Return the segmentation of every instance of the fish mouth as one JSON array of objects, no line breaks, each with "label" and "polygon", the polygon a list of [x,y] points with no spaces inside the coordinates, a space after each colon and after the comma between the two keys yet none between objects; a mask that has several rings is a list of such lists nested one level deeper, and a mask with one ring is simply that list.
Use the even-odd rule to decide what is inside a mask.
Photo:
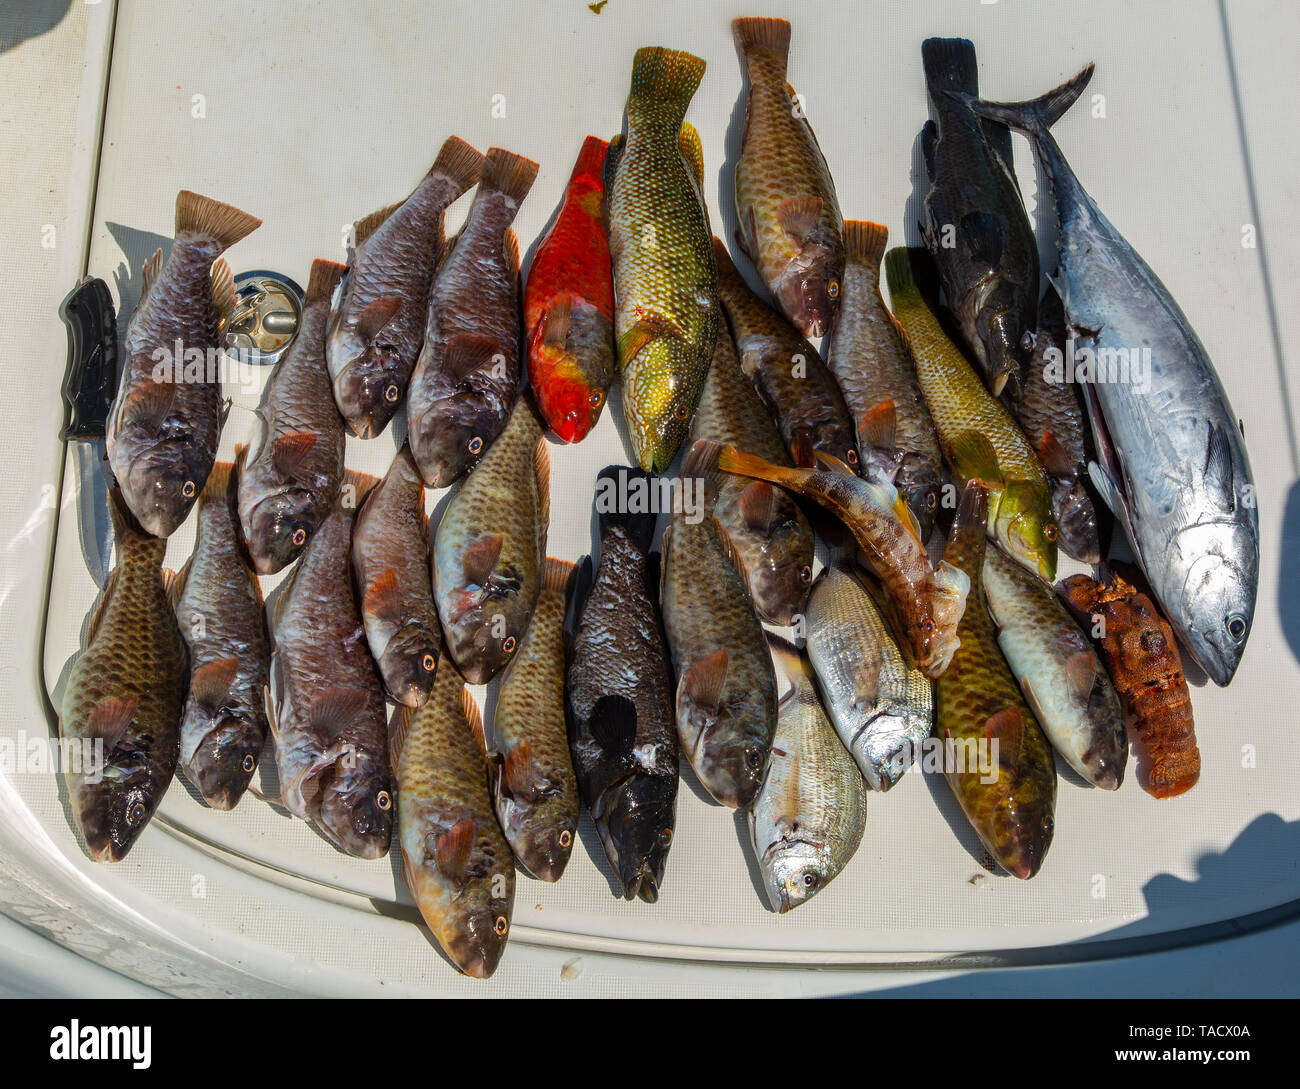
[{"label": "fish mouth", "polygon": [[629,901],[638,898],[644,902],[650,904],[656,903],[658,898],[658,887],[656,878],[650,863],[646,861],[641,863],[637,872],[630,877],[623,879],[624,898]]}]

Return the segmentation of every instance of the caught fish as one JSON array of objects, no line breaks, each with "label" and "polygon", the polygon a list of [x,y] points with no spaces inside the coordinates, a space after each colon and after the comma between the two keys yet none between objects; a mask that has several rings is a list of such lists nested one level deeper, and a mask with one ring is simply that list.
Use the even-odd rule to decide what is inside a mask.
[{"label": "caught fish", "polygon": [[428,174],[405,200],[369,215],[354,225],[354,248],[348,272],[333,300],[326,345],[328,366],[338,407],[352,433],[363,438],[375,438],[388,426],[406,390],[422,344],[431,283],[445,243],[444,214],[449,206],[479,180],[484,156],[454,135],[446,140]]},{"label": "caught fish", "polygon": [[666,635],[677,679],[676,718],[679,741],[698,778],[717,802],[739,809],[753,801],[766,773],[776,721],[776,682],[763,631],[740,576],[729,561],[728,544],[709,517],[721,479],[717,445],[701,439],[689,451],[681,471],[682,482],[701,481],[704,492],[704,517],[693,521],[686,511],[676,511],[662,541],[663,565],[660,594]]},{"label": "caught fish", "polygon": [[182,189],[176,200],[175,239],[165,264],[159,248],[143,267],[143,294],[127,326],[119,385],[107,423],[106,448],[109,465],[128,508],[146,532],[166,538],[183,522],[201,492],[215,459],[225,413],[218,362],[222,346],[222,330],[236,304],[233,277],[221,254],[258,227],[261,221],[227,204]]},{"label": "caught fish", "polygon": [[1074,621],[1051,588],[993,547],[986,550],[982,571],[985,596],[997,633],[998,644],[1026,699],[1055,750],[1088,782],[1110,791],[1119,788],[1129,756],[1121,701],[1087,636]]},{"label": "caught fish", "polygon": [[345,438],[343,421],[336,407],[325,359],[325,334],[331,296],[347,268],[329,261],[318,260],[313,263],[298,333],[276,365],[256,414],[259,432],[254,452],[237,446],[238,510],[243,541],[257,571],[270,575],[293,563],[336,503],[343,475]]},{"label": "caught fish", "polygon": [[969,587],[967,579],[952,565],[943,561],[936,568],[931,565],[914,518],[894,487],[884,480],[865,480],[854,475],[846,466],[819,452],[820,469],[782,468],[730,447],[723,449],[717,464],[725,471],[770,481],[812,499],[833,513],[848,527],[884,586],[893,619],[910,659],[930,678],[942,674],[957,647],[956,633]]},{"label": "caught fish", "polygon": [[177,761],[179,729],[187,677],[187,649],[167,598],[162,568],[166,542],[141,531],[119,490],[111,489],[109,499],[118,560],[87,630],[87,644],[70,669],[60,710],[59,735],[64,747],[78,741],[83,746],[80,770],[72,762],[64,770],[70,809],[93,861],[110,862],[124,858],[155,811],[171,781]]},{"label": "caught fish", "polygon": [[428,521],[424,511],[424,486],[407,444],[398,451],[386,476],[368,495],[357,515],[352,542],[353,573],[367,642],[389,696],[400,705],[419,706],[428,695],[442,650],[441,630],[432,594]]},{"label": "caught fish", "polygon": [[683,119],[703,75],[706,62],[687,53],[655,47],[637,50],[626,111],[628,132],[610,141],[605,172],[609,241],[615,296],[615,329],[626,422],[636,461],[644,470],[662,472],[668,468],[684,436],[703,387],[719,326],[717,283],[703,193],[703,154],[697,131]]},{"label": "caught fish", "polygon": [[265,694],[269,679],[269,650],[260,584],[241,552],[233,500],[233,466],[220,461],[214,465],[198,504],[197,537],[193,555],[171,588],[176,617],[189,651],[190,685],[180,726],[179,761],[181,769],[211,808],[231,810],[245,792],[255,772],[268,729]]},{"label": "caught fish", "polygon": [[886,791],[901,778],[931,733],[934,717],[931,681],[917,667],[908,665],[876,597],[847,554],[836,550],[812,587],[806,617],[806,651],[817,677],[826,707],[843,747],[852,755],[870,789]]},{"label": "caught fish", "polygon": [[839,315],[831,333],[825,359],[855,423],[859,465],[892,481],[917,519],[923,539],[928,540],[940,508],[945,477],[937,432],[918,382],[908,341],[887,307],[880,289],[880,267],[889,234],[886,226],[863,221],[845,221],[846,262]]},{"label": "caught fish", "polygon": [[1195,736],[1190,696],[1172,630],[1148,597],[1116,574],[1103,584],[1079,574],[1061,583],[1060,594],[1074,617],[1091,632],[1101,632],[1097,641],[1119,694],[1138,761],[1138,774],[1144,790],[1158,798],[1174,797],[1187,791],[1200,779],[1201,759]]},{"label": "caught fish", "polygon": [[[590,556],[580,564],[566,619],[566,700],[570,750],[582,800],[592,816],[609,861],[627,898],[656,902],[673,836],[678,785],[678,754],[672,676],[658,609],[658,577],[649,552],[657,516],[598,507],[600,543],[599,565],[594,575]],[[610,466],[598,475],[625,493],[630,480],[650,481],[642,470]]]},{"label": "caught fish", "polygon": [[1077,384],[1065,381],[1063,363],[1068,345],[1063,304],[1050,282],[1038,308],[1039,326],[1032,357],[1025,372],[1019,401],[1014,401],[1004,392],[1003,400],[1033,446],[1051,482],[1053,511],[1059,530],[1058,547],[1076,560],[1097,565],[1103,554],[1101,527],[1087,484],[1088,440],[1084,408]]},{"label": "caught fish", "polygon": [[945,742],[945,775],[966,817],[991,855],[1009,873],[1024,880],[1033,877],[1041,866],[1053,838],[1056,773],[1051,747],[999,651],[993,624],[983,603],[982,574],[986,545],[987,490],[979,481],[966,484],[944,557],[969,577],[973,592],[959,629],[960,647],[936,687],[936,736]]},{"label": "caught fish", "polygon": [[446,252],[431,290],[425,336],[408,392],[409,442],[427,486],[445,488],[476,465],[504,429],[519,395],[521,381],[519,289],[519,243],[511,225],[537,174],[538,163],[497,147],[488,150],[467,221]]},{"label": "caught fish", "polygon": [[613,329],[613,292],[607,236],[604,223],[604,171],[608,145],[604,140],[588,135],[581,148],[556,219],[535,252],[524,293],[524,320],[529,380],[540,411],[550,429],[566,442],[580,442],[598,422],[617,371]]},{"label": "caught fish", "polygon": [[737,241],[754,262],[782,313],[805,337],[821,337],[831,327],[839,301],[845,258],[842,219],[829,169],[803,109],[803,102],[786,80],[791,27],[787,20],[772,18],[740,18],[732,21],[733,36],[743,55],[750,86],[743,142],[735,171],[735,201],[739,223]]},{"label": "caught fish", "polygon": [[748,376],[777,424],[796,466],[811,467],[816,452],[825,452],[856,469],[858,463],[853,422],[834,378],[814,347],[787,324],[786,320],[753,293],[737,271],[720,240],[714,239],[720,293],[743,371]]},{"label": "caught fish", "polygon": [[979,94],[975,46],[966,39],[929,38],[922,43],[922,58],[928,92],[936,116],[922,129],[922,150],[930,185],[924,200],[923,238],[940,272],[945,294],[969,350],[979,362],[994,397],[1006,388],[1017,398],[1035,327],[1040,272],[1037,245],[1012,167],[1010,135],[1002,125],[976,115],[961,96]]},{"label": "caught fish", "polygon": [[1048,129],[1087,86],[1093,70],[1091,63],[1076,78],[1033,102],[1014,104],[970,103],[976,112],[1024,132],[1034,148],[1053,198],[1059,238],[1057,282],[1078,353],[1086,349],[1106,379],[1087,382],[1084,391],[1100,460],[1090,467],[1091,480],[1123,527],[1163,614],[1197,663],[1218,686],[1227,685],[1237,669],[1249,635],[1257,596],[1259,560],[1258,500],[1239,423],[1205,348],[1159,278],[1096,207],[1079,182]]},{"label": "caught fish", "polygon": [[537,605],[518,651],[502,674],[488,746],[490,793],[501,828],[516,858],[530,874],[544,881],[558,881],[564,870],[574,843],[579,815],[578,787],[569,750],[565,716],[565,657],[563,627],[575,565],[566,561],[548,557]]},{"label": "caught fish", "polygon": [[423,918],[445,953],[461,971],[475,978],[487,978],[495,971],[508,939],[515,889],[514,860],[495,817],[489,793],[482,718],[478,707],[452,663],[444,662],[437,672],[429,697],[419,708],[399,707],[393,722],[392,749],[398,784],[398,829],[404,879]]},{"label": "caught fish", "polygon": [[977,479],[988,485],[988,532],[1010,556],[1049,581],[1055,577],[1058,529],[1052,510],[1050,487],[1043,468],[1029,442],[1002,404],[990,395],[956,345],[952,343],[923,298],[913,277],[910,251],[898,247],[886,255],[886,272],[894,311],[911,344],[919,380],[939,435],[940,443],[959,483]]},{"label": "caught fish", "polygon": [[[780,625],[790,624],[802,610],[811,581],[814,546],[813,531],[793,497],[766,481],[749,481],[729,474],[721,479],[714,509],[720,532],[726,537],[739,560],[750,597],[761,619]],[[778,466],[792,464],[782,439],[748,378],[742,372],[726,325],[719,329],[712,365],[690,431],[691,440],[706,439],[752,451]]]},{"label": "caught fish", "polygon": [[434,597],[449,655],[470,684],[486,684],[504,667],[518,648],[540,593],[549,523],[550,456],[539,419],[527,396],[517,400],[507,426],[486,457],[446,505],[432,543]]},{"label": "caught fish", "polygon": [[[354,509],[343,504],[342,498],[315,534],[294,569],[280,588],[269,618],[273,643],[270,723],[275,743],[281,800],[291,813],[306,821],[343,852],[365,859],[381,858],[388,850],[393,820],[393,780],[387,749],[387,720],[383,686],[367,647],[352,584],[351,549]],[[359,503],[375,480],[349,472],[347,482]]]},{"label": "caught fish", "polygon": [[751,839],[771,907],[780,914],[798,906],[823,889],[848,864],[861,842],[867,818],[867,792],[857,766],[837,736],[820,704],[808,660],[786,640],[769,635],[769,641],[793,688],[781,698],[769,772],[748,813]]}]

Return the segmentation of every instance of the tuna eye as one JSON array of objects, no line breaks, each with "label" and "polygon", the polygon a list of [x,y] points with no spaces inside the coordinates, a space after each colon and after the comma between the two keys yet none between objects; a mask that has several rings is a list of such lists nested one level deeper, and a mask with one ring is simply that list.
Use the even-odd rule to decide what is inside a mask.
[{"label": "tuna eye", "polygon": [[298,528],[292,533],[291,540],[294,545],[300,547],[306,543],[307,537],[306,531],[302,528]]},{"label": "tuna eye", "polygon": [[395,383],[391,383],[384,388],[384,398],[386,402],[391,404],[396,403],[399,397],[400,393],[399,387]]},{"label": "tuna eye", "polygon": [[562,848],[568,848],[572,842],[572,833],[566,829],[559,834],[558,841]]},{"label": "tuna eye", "polygon": [[850,465],[856,465],[858,462],[858,455],[856,451],[852,449],[848,449],[845,461]]},{"label": "tuna eye", "polygon": [[673,830],[670,828],[664,828],[659,835],[659,843],[661,847],[666,848],[670,846],[673,838]]},{"label": "tuna eye", "polygon": [[146,812],[146,807],[142,801],[138,800],[129,805],[126,811],[126,820],[129,825],[134,826],[139,825],[144,819]]},{"label": "tuna eye", "polygon": [[683,421],[687,419],[690,413],[689,406],[685,403],[679,403],[674,410],[674,415],[676,419]]},{"label": "tuna eye", "polygon": [[799,571],[799,578],[802,583],[807,583],[811,580],[812,574],[811,567],[808,565],[803,565]]},{"label": "tuna eye", "polygon": [[604,399],[604,394],[600,391],[592,391],[589,400],[590,405],[594,408],[600,407],[603,403]]},{"label": "tuna eye", "polygon": [[812,889],[816,887],[818,883],[818,877],[816,873],[807,870],[802,876],[802,882],[805,888]]},{"label": "tuna eye", "polygon": [[1055,523],[1048,522],[1044,527],[1043,533],[1047,541],[1051,542],[1055,542],[1058,536],[1058,528]]},{"label": "tuna eye", "polygon": [[196,492],[196,486],[194,482],[190,480],[186,480],[182,486],[181,492],[183,497],[187,499],[195,497]]},{"label": "tuna eye", "polygon": [[840,292],[840,283],[836,280],[833,279],[827,282],[827,293],[830,299],[836,299]]},{"label": "tuna eye", "polygon": [[252,773],[256,765],[256,759],[254,755],[250,753],[245,755],[241,763],[242,770],[246,773]]},{"label": "tuna eye", "polygon": [[424,671],[431,672],[435,669],[436,663],[435,657],[430,653],[426,653],[421,660],[421,666]]},{"label": "tuna eye", "polygon": [[1239,613],[1229,614],[1225,621],[1225,625],[1230,636],[1234,641],[1239,642],[1246,637],[1248,625],[1245,617]]},{"label": "tuna eye", "polygon": [[503,916],[498,916],[494,924],[494,931],[499,936],[505,936],[508,930],[508,920]]},{"label": "tuna eye", "polygon": [[478,436],[474,436],[470,441],[468,445],[468,449],[471,454],[477,454],[483,449],[483,439]]},{"label": "tuna eye", "polygon": [[391,809],[392,805],[392,798],[388,791],[382,790],[376,795],[376,805],[382,811],[387,811]]}]

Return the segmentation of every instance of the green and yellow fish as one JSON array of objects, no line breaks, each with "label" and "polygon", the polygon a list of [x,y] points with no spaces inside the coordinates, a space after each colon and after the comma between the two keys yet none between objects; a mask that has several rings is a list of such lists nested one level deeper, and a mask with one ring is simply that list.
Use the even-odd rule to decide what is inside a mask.
[{"label": "green and yellow fish", "polygon": [[1058,529],[1053,513],[1050,482],[1034,450],[1005,407],[987,391],[980,377],[943,329],[923,297],[913,276],[911,251],[896,247],[886,255],[886,272],[894,314],[910,341],[920,386],[936,426],[943,452],[960,484],[978,479],[989,488],[987,534],[998,542],[1008,554],[1049,582],[1055,579]]},{"label": "green and yellow fish", "polygon": [[605,164],[610,246],[615,295],[615,324],[625,417],[636,460],[644,471],[666,471],[684,437],[705,381],[718,330],[719,304],[710,229],[703,199],[703,154],[698,134],[683,118],[703,75],[706,62],[687,53],[654,47],[637,50],[626,111],[627,132],[612,139]]}]

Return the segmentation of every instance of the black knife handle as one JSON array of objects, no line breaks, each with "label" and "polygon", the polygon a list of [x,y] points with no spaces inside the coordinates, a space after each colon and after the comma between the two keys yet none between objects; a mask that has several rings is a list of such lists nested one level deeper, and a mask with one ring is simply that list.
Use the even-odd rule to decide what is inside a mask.
[{"label": "black knife handle", "polygon": [[68,299],[63,313],[69,329],[69,358],[62,393],[70,411],[62,436],[63,441],[104,437],[107,421],[116,392],[117,372],[117,320],[111,295],[104,280],[87,277]]}]

